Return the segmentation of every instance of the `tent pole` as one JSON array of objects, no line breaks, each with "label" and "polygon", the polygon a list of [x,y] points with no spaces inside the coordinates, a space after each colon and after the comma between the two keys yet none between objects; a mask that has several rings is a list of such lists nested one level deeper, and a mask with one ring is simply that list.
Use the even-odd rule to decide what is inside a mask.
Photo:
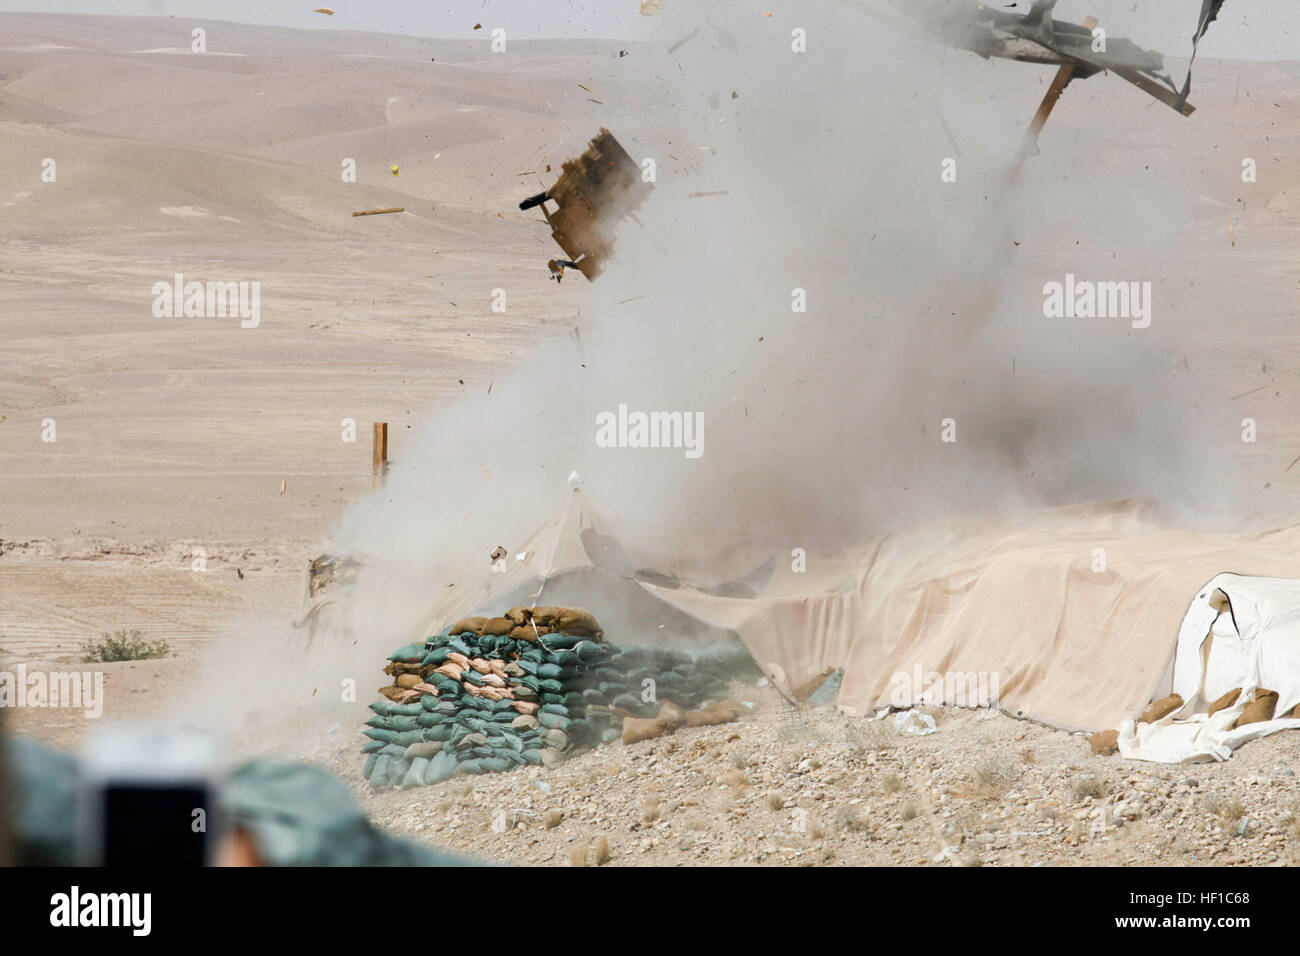
[{"label": "tent pole", "polygon": [[[1015,182],[1025,161],[1035,150],[1039,136],[1058,100],[1074,76],[1075,64],[1067,63],[1060,66],[1033,118],[1018,151],[1008,179],[1009,183]],[[1091,30],[1099,23],[1095,17],[1089,16],[1082,23],[1087,29]]]}]

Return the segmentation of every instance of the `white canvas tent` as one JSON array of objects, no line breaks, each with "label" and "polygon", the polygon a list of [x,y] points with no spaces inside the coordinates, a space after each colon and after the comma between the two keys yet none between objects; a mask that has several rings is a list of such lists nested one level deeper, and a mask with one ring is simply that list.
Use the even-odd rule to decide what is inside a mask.
[{"label": "white canvas tent", "polygon": [[[1211,580],[1237,604],[1260,609],[1239,621],[1238,641],[1248,642],[1257,656],[1242,671],[1243,650],[1229,655],[1225,638],[1206,673],[1214,687],[1231,672],[1280,692],[1279,715],[1300,701],[1300,527],[1252,535],[1220,535],[1167,530],[1140,501],[1080,506],[1017,515],[964,519],[885,539],[832,557],[809,554],[804,569],[789,554],[762,555],[738,542],[714,542],[715,558],[698,565],[641,559],[626,553],[595,505],[575,491],[563,511],[507,556],[505,570],[490,571],[439,604],[431,614],[430,634],[471,613],[501,613],[514,604],[577,604],[593,611],[613,640],[631,643],[707,643],[737,635],[778,688],[787,693],[835,667],[845,670],[838,705],[849,714],[863,714],[885,703],[915,703],[938,675],[990,675],[988,699],[944,702],[997,705],[1007,712],[1070,730],[1112,729],[1138,716],[1151,699],[1172,686],[1190,689],[1196,682],[1188,654],[1206,645],[1197,603]],[[1174,745],[1136,734],[1122,747],[1129,756],[1155,759],[1221,756],[1244,736],[1201,729],[1194,742]],[[699,585],[702,566],[722,569],[710,585]],[[1192,717],[1197,705],[1190,701],[1179,717]],[[1176,732],[1163,730],[1159,740],[1172,741]]]}]

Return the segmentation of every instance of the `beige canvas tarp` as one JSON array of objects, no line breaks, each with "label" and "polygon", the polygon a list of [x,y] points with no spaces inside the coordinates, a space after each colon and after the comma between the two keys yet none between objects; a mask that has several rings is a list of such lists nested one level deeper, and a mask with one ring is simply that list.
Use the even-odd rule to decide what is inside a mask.
[{"label": "beige canvas tarp", "polygon": [[1199,589],[1219,573],[1300,579],[1300,527],[1251,535],[1219,535],[1166,530],[1142,502],[1109,503],[958,521],[883,539],[852,553],[823,558],[810,553],[801,572],[796,555],[780,554],[762,566],[753,551],[737,545],[721,548],[728,576],[750,566],[767,568],[745,578],[751,597],[723,596],[724,589],[687,584],[700,568],[674,568],[671,562],[613,561],[601,550],[593,561],[592,542],[617,541],[582,494],[576,491],[563,512],[535,534],[507,572],[491,573],[431,615],[434,630],[461,616],[497,607],[493,595],[538,591],[556,573],[580,567],[620,585],[582,603],[605,622],[635,590],[654,599],[626,631],[606,627],[615,641],[654,642],[655,614],[674,609],[720,634],[736,633],[776,684],[787,692],[833,667],[845,669],[838,703],[849,712],[861,713],[932,685],[930,675],[988,675],[1003,710],[1067,729],[1109,729],[1138,714],[1169,674],[1181,622]]}]

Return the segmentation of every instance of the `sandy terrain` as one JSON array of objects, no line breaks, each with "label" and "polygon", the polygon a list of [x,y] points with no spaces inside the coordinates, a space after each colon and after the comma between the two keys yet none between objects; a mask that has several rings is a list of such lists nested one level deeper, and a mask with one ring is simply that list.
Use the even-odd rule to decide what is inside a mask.
[{"label": "sandy terrain", "polygon": [[[548,183],[544,169],[576,153],[601,124],[627,139],[669,135],[675,106],[613,42],[534,41],[495,61],[478,43],[206,24],[210,49],[240,55],[192,57],[174,20],[1,14],[0,27],[0,383],[0,665],[67,666],[86,639],[125,628],[171,642],[173,658],[106,666],[109,716],[157,714],[213,654],[239,655],[238,620],[289,621],[299,613],[303,564],[321,550],[344,504],[370,492],[369,422],[390,421],[392,458],[401,461],[403,431],[441,403],[468,390],[484,391],[539,340],[574,327],[588,299],[581,281],[548,282],[544,262],[555,253],[545,229],[515,206]],[[505,861],[569,866],[572,848],[607,836],[615,863],[1289,863],[1295,842],[1294,734],[1251,743],[1224,766],[1166,768],[1091,757],[1082,738],[1000,716],[940,712],[938,734],[910,740],[823,712],[791,718],[771,688],[738,690],[757,706],[742,723],[584,755],[554,771],[535,770],[377,795],[360,788],[363,706],[283,701],[233,728],[243,750],[286,752],[324,761],[356,788],[379,823],[396,831]],[[1178,162],[1196,223],[1182,278],[1170,277],[1154,331],[1174,366],[1190,363],[1214,382],[1204,413],[1218,424],[1250,413],[1267,424],[1257,445],[1216,444],[1255,497],[1249,510],[1292,517],[1300,507],[1300,401],[1295,324],[1300,306],[1300,65],[1199,62],[1192,121],[1161,112],[1124,84],[1097,79],[1072,90],[1043,140],[1044,152],[1072,139],[1099,162],[1130,172]],[[244,330],[236,319],[155,319],[150,286],[179,272],[196,279],[261,280],[261,327]],[[73,713],[15,710],[8,725],[62,745],[76,744],[89,724]],[[1047,222],[1018,240],[1027,286],[1073,237]],[[1269,173],[1241,202],[1231,183],[1245,154]],[[1131,233],[1087,262],[1134,252],[1155,239]],[[490,313],[491,290],[510,279],[509,313]],[[1037,72],[1024,73],[1017,92],[1031,105],[1041,89]],[[351,210],[401,205],[403,214],[352,218]],[[503,834],[491,829],[497,809],[519,816]],[[355,445],[339,440],[343,418],[358,423]],[[57,160],[57,182],[40,182],[43,158]],[[340,162],[356,159],[358,182],[340,181]],[[58,440],[42,442],[43,419],[55,419]],[[379,661],[353,661],[359,674],[378,675]],[[553,829],[540,822],[548,809],[565,814]],[[191,571],[196,548],[207,556],[206,572]],[[1026,176],[1052,176],[1043,161]]]}]

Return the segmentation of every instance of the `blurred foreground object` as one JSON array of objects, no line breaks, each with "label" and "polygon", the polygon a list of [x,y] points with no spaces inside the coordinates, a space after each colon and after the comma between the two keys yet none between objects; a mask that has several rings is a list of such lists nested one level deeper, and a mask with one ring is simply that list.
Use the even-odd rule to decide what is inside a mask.
[{"label": "blurred foreground object", "polygon": [[[218,862],[229,865],[304,866],[408,866],[479,865],[474,861],[426,849],[390,836],[375,828],[341,782],[320,767],[261,759],[244,764],[218,782],[214,809],[229,823],[227,837],[215,851]],[[77,833],[77,782],[81,769],[75,757],[26,738],[9,735],[0,742],[0,752],[8,758],[0,778],[9,781],[12,798],[13,855],[8,862],[22,866],[73,866],[76,861]]]},{"label": "blurred foreground object", "polygon": [[[548,267],[557,279],[564,267],[577,268],[590,282],[604,269],[604,260],[613,254],[614,230],[623,219],[633,217],[653,187],[642,179],[639,167],[608,129],[602,128],[584,153],[564,163],[561,176],[550,188],[521,202],[519,208],[523,211],[540,205],[555,240],[569,260],[552,260]],[[553,211],[546,206],[549,200],[558,207]]]}]

